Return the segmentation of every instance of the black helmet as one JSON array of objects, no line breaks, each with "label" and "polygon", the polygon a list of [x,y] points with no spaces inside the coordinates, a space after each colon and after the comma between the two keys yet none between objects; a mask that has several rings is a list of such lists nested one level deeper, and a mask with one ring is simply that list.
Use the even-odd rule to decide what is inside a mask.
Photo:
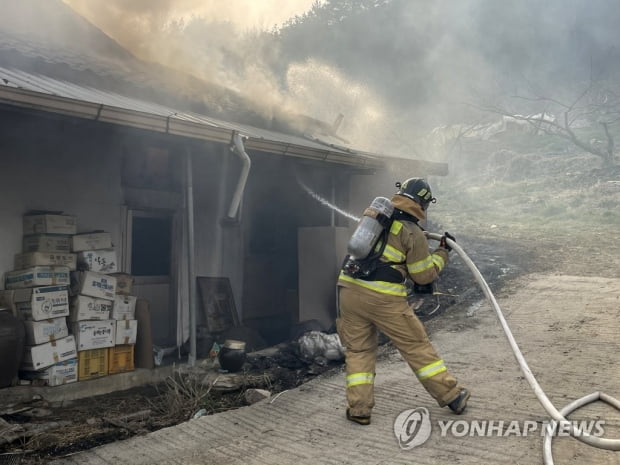
[{"label": "black helmet", "polygon": [[402,183],[396,181],[396,186],[399,190],[395,193],[398,195],[402,195],[411,199],[420,205],[424,211],[427,209],[430,203],[435,203],[436,199],[432,195],[429,184],[423,178],[411,178]]}]

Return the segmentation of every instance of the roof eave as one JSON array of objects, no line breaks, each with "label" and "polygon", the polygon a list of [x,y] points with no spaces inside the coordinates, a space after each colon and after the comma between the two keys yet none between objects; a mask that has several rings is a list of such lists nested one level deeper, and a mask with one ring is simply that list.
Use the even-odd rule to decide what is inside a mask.
[{"label": "roof eave", "polygon": [[[0,104],[13,106],[130,127],[194,139],[227,144],[231,142],[234,132],[242,130],[229,127],[224,123],[219,125],[206,119],[197,119],[193,121],[187,117],[167,116],[72,98],[14,87],[0,86]],[[320,148],[257,136],[249,128],[245,144],[246,149],[266,152],[280,155],[340,164],[366,169],[408,170],[425,174],[444,176],[449,172],[447,164],[382,155],[342,148],[326,144],[324,148]]]},{"label": "roof eave", "polygon": [[[177,118],[164,116],[96,103],[17,88],[0,86],[0,103],[35,110],[54,113],[107,123],[137,128],[184,137],[222,143],[230,143],[234,130],[202,122],[199,123]],[[305,158],[350,165],[379,168],[384,164],[382,159],[365,154],[347,153],[329,149],[322,150],[297,144],[249,136],[245,144],[247,149],[268,152],[288,156]]]}]

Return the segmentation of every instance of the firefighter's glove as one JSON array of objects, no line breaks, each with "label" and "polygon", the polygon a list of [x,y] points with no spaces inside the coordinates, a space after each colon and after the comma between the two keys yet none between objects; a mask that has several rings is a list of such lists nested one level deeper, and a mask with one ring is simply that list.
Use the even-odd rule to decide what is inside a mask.
[{"label": "firefighter's glove", "polygon": [[441,237],[440,242],[440,247],[446,249],[449,253],[452,249],[453,248],[449,246],[446,239],[449,239],[455,242],[456,242],[456,240],[454,236],[447,232],[444,232],[444,235]]}]

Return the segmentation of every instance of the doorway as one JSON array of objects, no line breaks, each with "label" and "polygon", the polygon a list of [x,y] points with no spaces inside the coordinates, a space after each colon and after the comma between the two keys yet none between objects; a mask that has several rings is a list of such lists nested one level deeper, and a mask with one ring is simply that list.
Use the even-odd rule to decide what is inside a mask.
[{"label": "doorway", "polygon": [[176,298],[174,241],[176,219],[177,215],[172,211],[140,209],[127,209],[126,227],[125,270],[132,275],[134,280],[133,293],[140,298],[148,300],[149,304],[153,339],[155,345],[166,347],[174,345],[176,340]]}]

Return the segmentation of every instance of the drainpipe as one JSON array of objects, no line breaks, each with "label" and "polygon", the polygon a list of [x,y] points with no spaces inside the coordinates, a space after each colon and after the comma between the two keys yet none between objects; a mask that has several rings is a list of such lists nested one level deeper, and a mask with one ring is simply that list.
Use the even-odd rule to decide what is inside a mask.
[{"label": "drainpipe", "polygon": [[238,132],[234,131],[233,133],[231,150],[238,155],[242,162],[242,167],[241,172],[227,215],[226,220],[232,220],[236,217],[244,191],[251,165],[251,161],[245,150],[243,143],[243,137]]},{"label": "drainpipe", "polygon": [[[336,182],[335,175],[331,175],[331,203],[336,206]],[[330,209],[331,213],[330,220],[330,225],[331,227],[335,227],[335,213],[336,213],[334,209]]]},{"label": "drainpipe", "polygon": [[217,210],[216,217],[223,219],[220,223],[216,225],[215,234],[212,266],[211,271],[214,276],[223,276],[224,270],[223,260],[225,243],[224,240],[224,227],[226,222],[223,218],[225,217],[229,202],[227,194],[229,187],[227,180],[230,178],[230,169],[231,161],[227,151],[230,147],[222,146],[217,150],[221,150],[222,162],[220,169],[219,176],[220,181],[217,193]]},{"label": "drainpipe", "polygon": [[196,344],[197,332],[196,303],[196,278],[194,258],[195,254],[194,221],[193,181],[192,155],[189,146],[186,150],[186,202],[187,224],[187,234],[188,246],[187,250],[188,256],[188,291],[189,293],[188,300],[190,320],[190,352],[188,362],[189,366],[194,366],[197,358]]}]

